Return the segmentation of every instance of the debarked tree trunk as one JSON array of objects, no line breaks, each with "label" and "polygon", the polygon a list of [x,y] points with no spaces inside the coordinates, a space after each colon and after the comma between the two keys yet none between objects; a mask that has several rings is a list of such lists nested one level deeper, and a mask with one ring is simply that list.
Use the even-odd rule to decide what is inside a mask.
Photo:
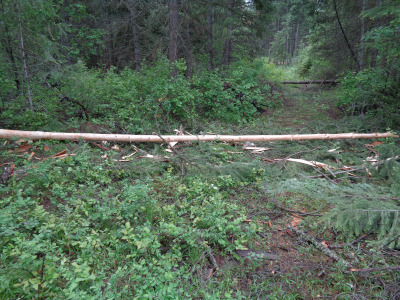
[{"label": "debarked tree trunk", "polygon": [[21,138],[33,140],[66,140],[77,141],[81,140],[86,141],[102,141],[125,142],[135,143],[142,142],[160,143],[167,142],[185,142],[208,141],[235,142],[257,141],[261,142],[278,141],[320,140],[343,139],[373,139],[380,138],[399,137],[391,132],[383,133],[370,133],[366,134],[352,133],[328,134],[306,134],[284,135],[242,135],[238,136],[232,135],[172,135],[165,135],[161,136],[155,135],[139,135],[117,134],[73,133],[53,132],[31,131],[25,131],[0,129],[0,139],[10,139]]}]

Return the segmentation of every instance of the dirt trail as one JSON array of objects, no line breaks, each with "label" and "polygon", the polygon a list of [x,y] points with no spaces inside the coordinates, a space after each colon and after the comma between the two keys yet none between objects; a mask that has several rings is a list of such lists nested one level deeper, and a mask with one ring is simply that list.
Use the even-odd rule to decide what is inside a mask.
[{"label": "dirt trail", "polygon": [[343,115],[340,110],[336,106],[335,90],[323,86],[297,85],[299,86],[286,88],[283,94],[283,108],[275,112],[265,112],[263,115],[264,118],[273,118],[273,121],[283,127],[287,127],[300,128],[307,127],[310,122],[315,121],[327,121],[340,119]]}]

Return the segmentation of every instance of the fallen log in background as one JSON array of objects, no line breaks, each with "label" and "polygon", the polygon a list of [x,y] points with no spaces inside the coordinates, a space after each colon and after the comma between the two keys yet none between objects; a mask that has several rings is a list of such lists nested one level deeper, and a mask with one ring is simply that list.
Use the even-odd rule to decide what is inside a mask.
[{"label": "fallen log in background", "polygon": [[310,80],[308,81],[283,81],[280,83],[285,84],[337,84],[341,82],[337,80]]},{"label": "fallen log in background", "polygon": [[285,135],[243,135],[239,136],[229,135],[165,135],[161,136],[155,135],[139,135],[117,134],[73,133],[53,132],[31,131],[25,131],[0,129],[0,139],[10,139],[21,138],[33,140],[66,140],[77,141],[81,140],[88,141],[104,141],[137,143],[138,142],[150,142],[157,143],[168,142],[213,141],[235,142],[256,141],[289,141],[312,140],[348,139],[370,139],[394,137],[399,137],[390,132],[384,133],[371,133],[365,134],[351,133],[329,134],[307,134]]}]

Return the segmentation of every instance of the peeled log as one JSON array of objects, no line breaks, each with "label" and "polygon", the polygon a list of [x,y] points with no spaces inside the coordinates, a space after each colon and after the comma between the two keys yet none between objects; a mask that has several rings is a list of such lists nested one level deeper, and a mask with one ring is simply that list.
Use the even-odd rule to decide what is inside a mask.
[{"label": "peeled log", "polygon": [[183,136],[173,135],[165,135],[161,136],[155,135],[138,135],[116,134],[73,133],[53,132],[31,131],[10,130],[0,129],[0,139],[10,139],[21,138],[33,140],[66,140],[77,141],[81,140],[86,141],[100,141],[140,143],[147,142],[157,143],[168,142],[213,141],[235,142],[256,141],[289,141],[312,140],[350,139],[370,139],[394,137],[399,137],[390,132],[384,133],[371,133],[365,134],[351,133],[329,134],[307,134],[285,135],[243,135],[239,136],[229,135],[187,135]]}]

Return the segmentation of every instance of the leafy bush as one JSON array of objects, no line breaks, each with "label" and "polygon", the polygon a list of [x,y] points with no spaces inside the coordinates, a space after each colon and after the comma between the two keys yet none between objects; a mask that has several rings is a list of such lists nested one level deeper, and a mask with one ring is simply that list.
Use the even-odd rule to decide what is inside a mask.
[{"label": "leafy bush", "polygon": [[[338,98],[338,105],[346,108],[352,114],[365,114],[368,110],[378,114],[389,126],[399,126],[398,120],[399,110],[400,86],[398,78],[400,71],[400,66],[399,62],[400,54],[400,45],[398,37],[398,29],[400,20],[397,16],[389,25],[376,28],[367,33],[365,37],[366,45],[372,48],[379,53],[377,60],[379,60],[379,66],[370,69],[366,69],[354,75],[349,73],[344,76],[341,86],[341,94]],[[392,114],[392,118],[388,117]]]},{"label": "leafy bush", "polygon": [[110,298],[152,298],[175,299],[193,296],[193,283],[189,282],[193,265],[210,246],[231,253],[236,249],[241,249],[248,239],[255,236],[257,225],[242,227],[245,215],[226,193],[220,192],[220,187],[241,185],[246,184],[222,177],[215,180],[188,178],[183,183],[169,171],[155,180],[145,178],[141,180],[133,178],[114,164],[113,160],[100,160],[90,155],[85,145],[76,150],[77,155],[61,160],[45,160],[34,168],[27,167],[23,180],[12,179],[9,184],[0,186],[0,249],[1,253],[0,298],[30,298],[35,297],[88,298],[100,296]]},{"label": "leafy bush", "polygon": [[377,110],[385,110],[388,114],[391,110],[396,109],[398,93],[394,83],[388,82],[385,76],[385,71],[381,69],[368,69],[355,75],[350,73],[343,77],[341,82],[337,105],[347,108],[350,114],[354,115],[363,114],[372,109]]},{"label": "leafy bush", "polygon": [[[216,71],[199,71],[191,78],[185,77],[186,64],[184,60],[177,61],[170,69],[169,61],[164,57],[160,57],[153,64],[143,65],[140,73],[134,70],[127,68],[118,72],[114,67],[105,72],[99,69],[89,69],[81,61],[65,69],[53,71],[45,82],[33,86],[35,112],[17,113],[21,106],[21,102],[10,103],[2,114],[3,118],[26,129],[31,125],[30,129],[59,128],[54,122],[56,120],[71,123],[71,119],[88,119],[94,123],[118,124],[124,131],[137,134],[163,130],[169,132],[181,123],[190,128],[195,121],[204,120],[218,120],[231,123],[252,120],[258,111],[266,107],[273,108],[280,106],[280,95],[272,89],[273,83],[282,75],[273,65],[262,59],[251,62],[238,62],[231,66],[226,76]],[[169,76],[171,68],[178,70],[174,79]],[[54,87],[50,89],[48,82]]]},{"label": "leafy bush", "polygon": [[74,65],[59,81],[64,94],[74,99],[79,99],[95,118],[117,121],[128,131],[138,133],[154,131],[154,124],[183,123],[189,124],[194,120],[201,118],[233,122],[252,119],[257,110],[264,106],[273,107],[279,106],[279,96],[271,90],[271,86],[267,79],[277,79],[280,73],[264,60],[260,60],[249,63],[237,63],[230,68],[227,77],[216,71],[200,71],[191,78],[184,77],[186,65],[183,60],[177,61],[173,67],[178,70],[176,77],[171,80],[169,62],[165,57],[161,57],[151,65],[144,65],[140,73],[127,68],[117,74],[114,68],[105,73],[98,70],[90,70],[81,64]]}]

